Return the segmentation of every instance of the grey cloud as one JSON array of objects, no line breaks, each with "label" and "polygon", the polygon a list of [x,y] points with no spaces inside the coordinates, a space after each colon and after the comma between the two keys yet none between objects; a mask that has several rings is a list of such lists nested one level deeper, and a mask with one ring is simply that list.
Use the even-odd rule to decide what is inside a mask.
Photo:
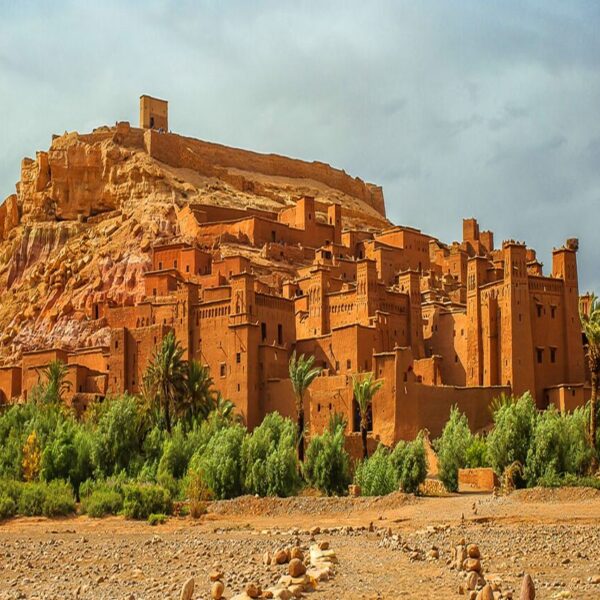
[{"label": "grey cloud", "polygon": [[79,2],[59,0],[52,2],[4,2],[0,11],[0,82],[4,124],[0,149],[0,194],[12,192],[21,157],[48,146],[51,134],[69,129],[83,130],[119,119],[136,120],[137,98],[142,92],[169,98],[172,129],[183,133],[236,146],[329,162],[359,177],[383,185],[390,219],[421,228],[448,241],[460,237],[462,216],[477,216],[483,227],[495,230],[496,238],[524,238],[550,266],[550,250],[572,236],[579,236],[581,287],[600,289],[596,231],[600,208],[600,3],[544,0],[510,0],[500,3],[436,0],[297,2],[242,0],[228,2],[179,0]]}]

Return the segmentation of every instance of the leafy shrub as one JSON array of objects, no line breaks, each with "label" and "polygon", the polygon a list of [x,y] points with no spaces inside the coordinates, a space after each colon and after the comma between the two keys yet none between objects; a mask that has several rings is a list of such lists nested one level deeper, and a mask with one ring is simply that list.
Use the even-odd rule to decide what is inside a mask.
[{"label": "leafy shrub", "polygon": [[186,491],[189,502],[189,512],[192,518],[198,518],[207,512],[208,502],[213,498],[213,492],[209,489],[204,480],[202,473],[195,471],[190,471],[187,480],[187,486]]},{"label": "leafy shrub", "polygon": [[489,467],[490,463],[488,455],[488,450],[486,440],[479,435],[472,436],[470,445],[467,447],[465,468],[474,468]]},{"label": "leafy shrub", "polygon": [[18,504],[18,513],[25,516],[38,516],[43,515],[49,517],[66,515],[75,511],[75,500],[71,486],[67,482],[56,480],[49,483],[28,483],[22,484]]},{"label": "leafy shrub", "polygon": [[72,488],[68,482],[56,480],[45,485],[45,497],[43,507],[43,514],[48,517],[57,516],[63,516],[75,512],[75,500]]},{"label": "leafy shrub", "polygon": [[292,495],[299,489],[301,482],[299,475],[299,467],[295,450],[295,425],[290,419],[286,419],[278,413],[270,413],[255,430],[244,438],[241,454],[242,466],[244,473],[244,488],[246,492],[263,496],[279,496],[284,497]]},{"label": "leafy shrub", "polygon": [[131,466],[135,463],[139,453],[140,441],[140,417],[136,399],[128,396],[123,396],[105,401],[98,410],[98,418],[93,439],[92,458],[95,468],[100,474],[109,475],[123,471],[133,474]]},{"label": "leafy shrub", "polygon": [[241,449],[246,435],[246,429],[237,424],[222,428],[214,432],[203,452],[195,454],[191,461],[190,469],[202,472],[206,484],[213,492],[216,498],[223,499],[236,497],[241,494],[243,489]]},{"label": "leafy shrub", "polygon": [[0,481],[0,496],[4,496],[9,498],[13,500],[18,507],[19,501],[23,487],[22,483],[13,479],[4,479]]},{"label": "leafy shrub", "polygon": [[0,520],[8,518],[13,516],[16,514],[17,508],[16,502],[14,501],[12,497],[4,495],[0,495]]},{"label": "leafy shrub", "polygon": [[379,445],[376,451],[368,458],[358,463],[355,473],[354,482],[360,486],[362,496],[368,496],[385,495],[397,490],[398,486],[396,471],[391,459],[390,451],[382,445]]},{"label": "leafy shrub", "polygon": [[548,473],[541,477],[537,481],[537,485],[544,487],[548,487],[552,488],[557,487],[588,487],[600,490],[600,478],[592,476],[578,476],[571,474],[567,474],[560,476],[554,473]]},{"label": "leafy shrub", "polygon": [[18,514],[26,516],[41,516],[43,513],[44,504],[46,496],[45,489],[45,484],[41,483],[29,483],[23,485],[21,491],[18,504]]},{"label": "leafy shrub", "polygon": [[418,492],[420,486],[425,480],[427,473],[427,460],[423,438],[420,434],[414,441],[408,442],[400,441],[396,446],[390,456],[391,463],[396,473],[397,482],[402,490],[407,493],[414,493]]},{"label": "leafy shrub", "polygon": [[348,486],[352,480],[350,473],[350,458],[345,449],[344,426],[338,425],[333,430],[325,430],[322,435],[312,437],[307,447],[304,465],[304,476],[309,484],[327,495],[342,495],[346,493]]},{"label": "leafy shrub", "polygon": [[443,430],[441,437],[436,440],[434,444],[438,455],[439,477],[446,488],[450,491],[456,491],[458,487],[458,470],[467,466],[467,459],[469,450],[473,444],[473,437],[469,428],[467,417],[459,411],[457,407],[452,407],[449,418]]},{"label": "leafy shrub", "polygon": [[171,514],[172,508],[171,499],[167,490],[158,485],[146,484],[129,484],[124,486],[124,495],[123,512],[127,518],[136,519],[147,519],[150,514],[157,513]]},{"label": "leafy shrub", "polygon": [[514,402],[503,402],[494,414],[494,427],[487,440],[489,460],[497,475],[501,475],[506,467],[517,461],[525,466],[537,417],[536,406],[530,394],[526,393]]},{"label": "leafy shrub", "polygon": [[48,442],[52,440],[61,423],[68,418],[58,406],[46,405],[40,405],[30,402],[23,405],[14,405],[0,415],[0,477],[6,478],[19,479],[23,478],[23,449],[31,433],[35,430],[36,445],[38,449],[43,449]]},{"label": "leafy shrub", "polygon": [[98,489],[94,491],[82,501],[82,508],[83,512],[87,513],[90,517],[99,518],[109,515],[116,515],[123,509],[123,496],[114,489],[106,488],[104,489]]},{"label": "leafy shrub", "polygon": [[165,440],[163,445],[161,458],[158,466],[157,475],[168,474],[177,479],[183,477],[187,471],[189,462],[193,452],[189,439],[183,430],[181,423],[178,423],[173,429],[170,437]]},{"label": "leafy shrub", "polygon": [[41,477],[46,481],[57,479],[69,480],[75,489],[78,490],[80,483],[92,476],[93,468],[91,457],[92,447],[92,435],[74,422],[70,420],[61,423],[53,439],[49,441],[43,451],[41,459]]},{"label": "leafy shrub", "polygon": [[540,414],[536,421],[525,467],[525,476],[529,485],[534,485],[541,479],[559,478],[565,475],[581,475],[585,473],[591,461],[592,453],[586,438],[587,411],[579,408],[570,414],[562,415],[555,409],[551,408]]},{"label": "leafy shrub", "polygon": [[148,517],[148,521],[149,525],[154,526],[165,523],[168,519],[168,516],[162,513],[153,513],[155,514],[150,514]]}]

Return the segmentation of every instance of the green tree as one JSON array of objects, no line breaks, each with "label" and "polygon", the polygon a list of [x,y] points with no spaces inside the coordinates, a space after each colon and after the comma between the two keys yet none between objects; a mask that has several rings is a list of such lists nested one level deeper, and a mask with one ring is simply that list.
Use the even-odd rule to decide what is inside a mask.
[{"label": "green tree", "polygon": [[362,496],[369,496],[386,495],[398,490],[398,479],[396,469],[392,461],[390,451],[384,446],[381,443],[371,457],[363,459],[357,465],[354,477],[354,481],[360,488]]},{"label": "green tree", "polygon": [[491,465],[500,477],[503,473],[505,468],[517,461],[524,466],[526,462],[537,417],[537,410],[531,394],[527,392],[515,401],[502,404],[494,414],[494,427],[487,439],[488,455]]},{"label": "green tree", "polygon": [[277,496],[284,497],[292,495],[299,489],[301,482],[295,448],[295,426],[292,420],[283,417],[277,412],[267,414],[259,427],[245,437],[242,447],[242,461],[244,473],[244,488],[247,493],[263,496]]},{"label": "green tree", "polygon": [[134,459],[139,458],[140,440],[140,430],[139,425],[140,415],[136,398],[125,396],[105,400],[100,408],[92,443],[92,461],[96,470],[101,474],[108,476],[124,471],[131,472]]},{"label": "green tree", "polygon": [[428,464],[426,454],[423,435],[421,432],[414,441],[408,442],[400,440],[390,455],[391,462],[396,470],[397,480],[401,490],[407,493],[417,493],[421,484],[425,481],[427,474],[427,468]]},{"label": "green tree", "polygon": [[218,419],[225,423],[240,422],[241,420],[240,415],[235,415],[235,405],[231,400],[223,398],[223,397],[219,391],[212,401],[210,413],[215,414]]},{"label": "green tree", "polygon": [[598,468],[597,441],[597,405],[598,387],[600,379],[600,300],[592,293],[589,302],[589,306],[587,312],[580,306],[580,314],[583,331],[587,341],[586,346],[586,352],[591,379],[590,413],[589,428],[589,438],[591,447],[594,451],[591,464],[591,469],[595,472]]},{"label": "green tree", "polygon": [[56,404],[60,403],[63,399],[64,394],[70,390],[71,386],[70,382],[66,381],[68,370],[67,365],[63,362],[59,360],[54,360],[40,371],[46,382],[42,384],[42,398],[44,402],[49,403]]},{"label": "green tree", "polygon": [[295,350],[290,358],[289,367],[289,374],[295,398],[297,425],[297,435],[298,461],[304,462],[304,432],[305,426],[304,403],[304,396],[306,391],[315,378],[321,373],[321,368],[317,367],[313,367],[315,359],[313,355],[307,357],[303,354],[297,357]]},{"label": "green tree", "polygon": [[308,445],[304,467],[304,475],[308,483],[327,495],[344,495],[352,479],[350,472],[350,458],[345,448],[345,426],[339,425],[324,431],[322,435],[312,436]]},{"label": "green tree", "polygon": [[383,385],[383,381],[378,381],[374,380],[374,374],[371,372],[364,377],[353,376],[353,394],[358,406],[360,417],[360,425],[363,453],[363,459],[368,457],[367,439],[368,419],[368,413],[374,397],[377,392]]},{"label": "green tree", "polygon": [[144,392],[148,403],[154,406],[163,414],[166,431],[171,434],[173,417],[181,411],[182,400],[185,394],[186,362],[183,358],[184,349],[176,338],[174,332],[170,331],[164,338],[161,345],[155,350],[151,361],[144,376]]},{"label": "green tree", "polygon": [[454,406],[451,410],[449,418],[443,430],[441,437],[436,440],[434,444],[438,455],[439,473],[439,477],[446,488],[450,491],[456,491],[458,488],[458,469],[467,467],[469,449],[472,445],[472,435],[469,428],[467,417]]},{"label": "green tree", "polygon": [[207,368],[194,360],[187,361],[184,383],[184,391],[182,405],[180,411],[190,425],[197,420],[203,420],[207,418],[214,404],[214,398],[213,381]]}]

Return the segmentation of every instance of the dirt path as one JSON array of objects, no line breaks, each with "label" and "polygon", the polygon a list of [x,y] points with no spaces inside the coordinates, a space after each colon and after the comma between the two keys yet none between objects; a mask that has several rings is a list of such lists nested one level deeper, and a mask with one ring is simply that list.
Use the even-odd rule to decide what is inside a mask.
[{"label": "dirt path", "polygon": [[[117,518],[95,520],[80,516],[63,520],[17,519],[0,524],[0,599],[177,599],[182,585],[190,575],[197,579],[195,598],[209,598],[209,573],[218,567],[225,572],[226,598],[241,590],[252,580],[267,588],[285,572],[285,566],[263,566],[262,555],[288,545],[309,543],[308,529],[318,525],[324,531],[314,537],[329,542],[340,560],[334,579],[321,583],[309,598],[322,599],[467,598],[458,594],[463,576],[448,566],[450,547],[461,538],[479,545],[486,577],[500,581],[503,591],[518,589],[523,573],[529,572],[536,582],[537,598],[600,598],[600,493],[589,490],[534,490],[515,493],[506,499],[489,496],[456,496],[444,498],[414,498],[398,494],[378,499],[330,499],[324,498],[260,499],[249,497],[214,504],[209,514],[200,521],[177,517],[158,527]],[[439,559],[426,560],[431,547],[439,548]]]}]

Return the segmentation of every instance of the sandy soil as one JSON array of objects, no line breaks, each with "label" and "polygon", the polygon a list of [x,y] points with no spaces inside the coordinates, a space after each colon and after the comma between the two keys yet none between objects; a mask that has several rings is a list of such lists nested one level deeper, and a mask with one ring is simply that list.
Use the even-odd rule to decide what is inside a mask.
[{"label": "sandy soil", "polygon": [[[192,575],[196,580],[195,598],[210,598],[209,573],[216,568],[223,569],[227,599],[253,581],[267,588],[285,572],[286,566],[263,566],[262,553],[295,544],[308,547],[311,527],[319,526],[323,531],[315,539],[328,541],[340,560],[335,577],[320,584],[307,598],[326,599],[467,598],[458,591],[465,577],[449,565],[450,547],[463,538],[480,546],[485,577],[499,582],[503,591],[518,590],[524,572],[533,575],[538,598],[600,598],[600,492],[589,490],[524,490],[504,498],[470,495],[439,498],[417,498],[396,494],[383,498],[335,499],[303,497],[282,500],[247,497],[213,504],[208,514],[199,521],[176,517],[157,527],[116,517],[99,520],[79,517],[57,520],[22,518],[0,523],[0,599],[60,599],[177,599],[183,583]],[[434,546],[440,550],[438,560],[427,559],[427,552]]]}]

